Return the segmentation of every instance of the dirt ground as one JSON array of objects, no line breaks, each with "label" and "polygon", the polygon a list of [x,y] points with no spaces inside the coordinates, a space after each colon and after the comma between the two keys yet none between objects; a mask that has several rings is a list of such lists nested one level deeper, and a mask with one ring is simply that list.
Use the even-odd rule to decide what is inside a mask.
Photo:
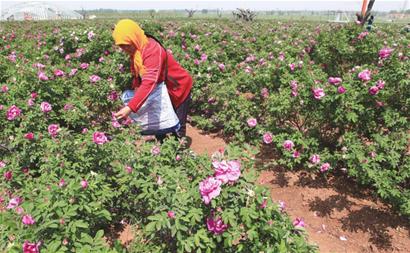
[{"label": "dirt ground", "polygon": [[[383,203],[367,189],[359,187],[353,180],[343,176],[325,178],[305,171],[291,172],[282,170],[278,167],[265,170],[261,173],[258,183],[265,185],[271,189],[271,194],[274,201],[285,201],[285,209],[292,219],[299,217],[304,219],[309,242],[317,244],[320,252],[329,253],[384,252],[382,253],[410,252],[410,221],[394,213],[389,206]],[[224,141],[212,134],[208,135],[193,127],[188,125],[187,130],[190,146],[196,153],[209,155],[226,145]],[[123,231],[117,236],[124,244],[132,240],[131,226],[125,226]]]}]

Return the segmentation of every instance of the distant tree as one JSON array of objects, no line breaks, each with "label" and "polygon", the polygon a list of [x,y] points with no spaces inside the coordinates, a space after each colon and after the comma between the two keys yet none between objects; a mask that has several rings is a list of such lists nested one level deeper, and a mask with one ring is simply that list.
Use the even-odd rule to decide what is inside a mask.
[{"label": "distant tree", "polygon": [[220,19],[222,16],[222,10],[221,9],[217,9],[217,15]]},{"label": "distant tree", "polygon": [[208,14],[208,9],[202,9],[201,12],[203,14]]},{"label": "distant tree", "polygon": [[193,9],[189,10],[187,9],[185,10],[188,14],[188,16],[189,18],[193,17],[193,16],[196,11],[197,10],[191,10]]},{"label": "distant tree", "polygon": [[247,21],[253,21],[256,15],[256,13],[252,11],[248,10],[250,9],[245,9],[237,8],[237,11],[233,11],[232,13],[235,18],[240,19]]},{"label": "distant tree", "polygon": [[152,9],[150,11],[149,9],[149,14],[152,19],[156,18],[155,17],[155,15],[156,11]]}]

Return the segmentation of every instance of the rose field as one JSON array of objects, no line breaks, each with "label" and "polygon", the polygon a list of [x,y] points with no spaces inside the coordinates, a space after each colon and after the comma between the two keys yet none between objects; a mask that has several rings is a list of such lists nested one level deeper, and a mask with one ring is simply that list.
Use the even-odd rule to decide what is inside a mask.
[{"label": "rose field", "polygon": [[[408,222],[410,217],[410,33],[403,31],[400,25],[380,24],[370,32],[355,23],[340,24],[308,22],[262,20],[249,23],[237,21],[181,19],[137,20],[146,32],[158,38],[194,79],[189,123],[204,133],[216,135],[229,144],[209,154],[199,154],[186,146],[195,141],[169,138],[162,144],[144,139],[139,133],[139,128],[128,120],[119,122],[112,115],[123,106],[120,99],[121,92],[129,87],[132,80],[129,58],[112,42],[111,29],[117,20],[103,20],[15,22],[0,22],[0,252],[257,252],[319,252],[318,246],[310,241],[303,217],[291,217],[287,212],[288,205],[271,195],[269,187],[258,182],[259,177],[267,168],[285,173],[303,170],[327,183],[332,178],[367,191],[386,205],[389,212]],[[119,224],[130,224],[133,228],[133,240],[125,245],[112,233]]]}]

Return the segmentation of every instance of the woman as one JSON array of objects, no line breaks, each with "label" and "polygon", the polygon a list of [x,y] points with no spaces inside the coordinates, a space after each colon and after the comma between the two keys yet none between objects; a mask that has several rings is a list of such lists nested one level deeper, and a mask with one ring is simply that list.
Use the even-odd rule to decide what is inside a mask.
[{"label": "woman", "polygon": [[[116,45],[120,46],[131,58],[131,71],[133,75],[133,80],[132,87],[135,91],[133,98],[127,103],[129,104],[113,115],[118,119],[126,118],[132,112],[136,113],[141,107],[158,84],[165,82],[171,101],[180,122],[180,127],[176,133],[177,137],[184,137],[186,134],[186,125],[187,115],[191,98],[192,78],[187,71],[178,64],[170,53],[166,51],[160,43],[154,38],[145,34],[138,24],[129,19],[123,19],[118,22],[113,32],[113,36]],[[155,137],[161,140],[166,136],[162,134]]]}]

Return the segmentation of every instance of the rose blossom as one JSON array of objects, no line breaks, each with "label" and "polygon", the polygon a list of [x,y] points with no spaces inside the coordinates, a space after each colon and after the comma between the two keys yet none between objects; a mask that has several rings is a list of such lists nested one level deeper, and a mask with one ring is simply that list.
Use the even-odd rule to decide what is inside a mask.
[{"label": "rose blossom", "polygon": [[296,227],[304,227],[305,225],[303,218],[298,218],[300,217],[294,219],[296,220],[293,221],[293,225]]},{"label": "rose blossom", "polygon": [[363,81],[367,81],[371,80],[371,74],[370,70],[366,69],[364,70],[358,74],[358,78],[362,80]]},{"label": "rose blossom", "polygon": [[298,158],[300,156],[300,152],[296,150],[295,150],[292,155],[293,158]]},{"label": "rose blossom", "polygon": [[93,76],[89,76],[91,77],[89,78],[92,83],[96,83],[98,81],[102,79],[97,75],[91,75]]},{"label": "rose blossom", "polygon": [[55,71],[53,72],[55,76],[59,77],[63,77],[65,74],[62,70],[58,69],[55,69],[57,70],[53,70]]},{"label": "rose blossom", "polygon": [[329,77],[328,81],[329,83],[337,86],[338,85],[342,82],[342,79],[339,77]]},{"label": "rose blossom", "polygon": [[34,100],[35,99],[32,98],[28,99],[27,104],[30,108],[31,107],[34,105]]},{"label": "rose blossom", "polygon": [[167,217],[171,219],[175,219],[175,213],[172,211],[168,211],[167,213]]},{"label": "rose blossom", "polygon": [[36,222],[35,221],[32,217],[31,215],[24,215],[22,218],[22,223],[25,225],[32,225]]},{"label": "rose blossom", "polygon": [[153,146],[151,150],[151,154],[155,156],[160,154],[160,148],[157,146]]},{"label": "rose blossom", "polygon": [[222,63],[218,65],[219,70],[223,72],[225,69],[225,65]]},{"label": "rose blossom", "polygon": [[374,95],[378,94],[379,90],[380,89],[376,86],[371,86],[373,87],[370,87],[368,91],[370,95]]},{"label": "rose blossom", "polygon": [[24,136],[25,139],[32,140],[34,139],[34,133],[30,132],[28,134],[27,132]]},{"label": "rose blossom", "polygon": [[221,180],[222,183],[234,182],[238,180],[241,174],[240,170],[241,166],[240,162],[235,160],[234,160],[226,162],[226,161],[219,162],[217,161],[212,162],[212,164],[215,170],[215,178]]},{"label": "rose blossom", "polygon": [[329,163],[325,163],[321,165],[323,166],[320,167],[320,171],[323,172],[324,172],[330,169],[330,164]]},{"label": "rose blossom", "polygon": [[81,62],[80,67],[82,70],[86,70],[89,66],[89,64],[87,63],[82,63]]},{"label": "rose blossom", "polygon": [[323,97],[325,96],[324,90],[321,88],[314,88],[312,91],[315,99],[319,100]]},{"label": "rose blossom", "polygon": [[97,144],[97,145],[101,145],[107,142],[108,142],[108,140],[106,136],[105,137],[105,133],[96,131],[96,132],[93,133],[93,142]]},{"label": "rose blossom", "polygon": [[247,121],[248,126],[253,128],[254,127],[257,125],[257,120],[254,118],[249,118]]},{"label": "rose blossom", "polygon": [[52,124],[48,126],[48,131],[49,133],[52,137],[56,137],[58,133],[59,129],[59,125],[56,124]]},{"label": "rose blossom", "polygon": [[221,190],[220,185],[221,187],[222,182],[214,177],[207,177],[209,178],[205,179],[199,183],[199,187],[200,193],[205,204],[209,204],[212,199],[218,196],[219,196]]},{"label": "rose blossom", "polygon": [[207,227],[209,231],[214,233],[216,235],[222,234],[228,227],[228,225],[224,224],[222,219],[219,216],[216,220],[214,217],[208,217],[207,220]]},{"label": "rose blossom", "polygon": [[379,52],[379,56],[382,60],[383,59],[390,57],[390,56],[393,51],[393,49],[386,47],[382,49]]},{"label": "rose blossom", "polygon": [[1,91],[4,93],[8,92],[9,89],[7,85],[3,85],[1,88]]},{"label": "rose blossom", "polygon": [[262,88],[261,91],[261,96],[264,98],[268,98],[269,96],[269,92],[267,88]]},{"label": "rose blossom", "polygon": [[40,71],[39,73],[38,71],[38,76],[39,80],[44,81],[50,80],[49,79],[44,72]]},{"label": "rose blossom", "polygon": [[87,180],[83,179],[80,183],[81,187],[84,189],[86,189],[88,187],[88,183]]},{"label": "rose blossom", "polygon": [[380,80],[377,81],[376,85],[379,90],[382,90],[384,88],[385,84],[385,82],[384,81],[380,79]]},{"label": "rose blossom", "polygon": [[285,140],[283,144],[283,148],[289,151],[291,151],[293,149],[294,145],[294,143],[290,140]]},{"label": "rose blossom", "polygon": [[8,171],[4,172],[4,177],[6,181],[10,181],[11,180],[13,175],[12,171]]},{"label": "rose blossom", "polygon": [[344,86],[340,86],[337,88],[337,92],[340,94],[344,94],[346,92],[346,88]]},{"label": "rose blossom", "polygon": [[17,106],[13,105],[7,110],[6,114],[7,118],[9,121],[13,120],[21,115],[21,108],[20,110]]},{"label": "rose blossom", "polygon": [[263,140],[265,144],[269,144],[272,143],[273,139],[273,137],[271,133],[270,132],[266,132],[263,136]]},{"label": "rose blossom", "polygon": [[39,248],[41,244],[41,242],[35,243],[30,243],[30,242],[26,240],[23,245],[23,253],[40,253]]},{"label": "rose blossom", "polygon": [[40,105],[41,111],[45,113],[47,113],[51,111],[52,109],[51,103],[50,105],[48,102],[42,102]]},{"label": "rose blossom", "polygon": [[6,208],[9,209],[13,209],[22,203],[22,199],[20,197],[16,197],[11,199],[10,200]]},{"label": "rose blossom", "polygon": [[309,160],[310,160],[311,163],[316,164],[320,162],[320,156],[316,154],[315,154],[311,156]]}]

